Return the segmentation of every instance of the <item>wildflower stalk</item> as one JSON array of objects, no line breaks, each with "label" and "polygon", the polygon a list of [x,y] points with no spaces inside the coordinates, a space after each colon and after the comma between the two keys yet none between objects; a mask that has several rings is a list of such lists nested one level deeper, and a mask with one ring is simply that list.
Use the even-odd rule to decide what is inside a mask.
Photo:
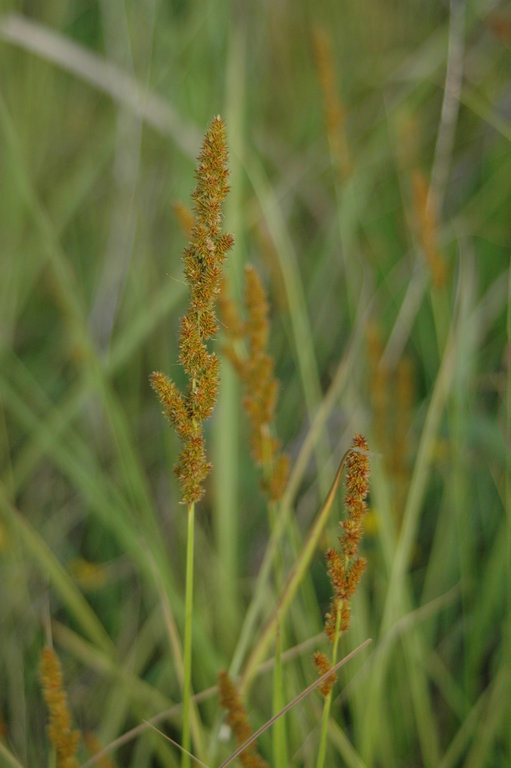
[{"label": "wildflower stalk", "polygon": [[[358,555],[358,546],[363,533],[363,518],[366,512],[366,498],[368,491],[369,463],[367,455],[368,446],[364,436],[356,435],[353,440],[353,448],[348,452],[347,464],[345,505],[348,518],[340,523],[344,533],[339,537],[340,553],[333,549],[327,551],[327,570],[333,589],[333,594],[330,609],[325,618],[325,632],[333,645],[331,661],[322,653],[317,652],[313,658],[320,675],[323,674],[336,664],[338,646],[341,634],[349,628],[350,620],[350,600],[355,592],[366,564],[366,560]],[[321,689],[324,696],[324,701],[321,733],[316,768],[323,768],[325,763],[328,721],[331,707],[332,689],[336,679],[333,673]]]},{"label": "wildflower stalk", "polygon": [[243,405],[250,423],[250,446],[253,459],[261,471],[261,488],[268,500],[270,521],[273,526],[277,507],[286,486],[289,470],[289,457],[280,451],[280,442],[274,435],[275,429],[274,424],[278,390],[278,383],[274,376],[274,361],[266,350],[269,333],[269,306],[267,296],[260,277],[250,264],[245,269],[245,300],[246,322],[242,321],[233,302],[229,297],[226,281],[223,282],[219,306],[222,321],[228,340],[224,351],[238,374],[244,389]]},{"label": "wildflower stalk", "polygon": [[214,308],[220,289],[222,266],[225,256],[233,241],[233,237],[221,233],[222,203],[228,191],[227,153],[224,124],[220,117],[216,117],[205,136],[196,171],[197,185],[193,194],[194,214],[190,232],[190,242],[184,253],[185,276],[190,288],[191,296],[188,312],[181,319],[179,346],[179,359],[189,379],[188,388],[184,396],[172,380],[159,371],[151,374],[151,383],[161,402],[165,415],[180,437],[183,445],[182,450],[174,470],[180,482],[183,501],[187,506],[187,535],[184,638],[183,661],[183,720],[182,745],[184,749],[182,761],[183,768],[190,766],[190,718],[193,705],[191,679],[192,648],[194,542],[195,505],[204,495],[203,483],[212,467],[206,459],[202,422],[211,415],[216,399],[218,387],[218,357],[208,351],[205,342],[215,334],[218,328]]}]

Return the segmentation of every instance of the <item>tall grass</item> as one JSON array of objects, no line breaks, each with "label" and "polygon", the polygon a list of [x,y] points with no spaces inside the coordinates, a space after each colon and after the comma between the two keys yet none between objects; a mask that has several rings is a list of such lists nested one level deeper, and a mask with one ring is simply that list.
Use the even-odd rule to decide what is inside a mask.
[{"label": "tall grass", "polygon": [[[79,742],[78,764],[99,764],[98,744],[111,747],[108,759],[121,766],[180,765],[182,730],[183,683],[190,657],[191,751],[211,767],[225,762],[236,747],[218,700],[217,672],[229,669],[254,731],[317,680],[312,652],[332,650],[322,630],[331,595],[322,552],[335,545],[343,505],[337,470],[354,434],[362,431],[370,445],[371,484],[362,550],[368,566],[353,598],[350,631],[340,637],[338,659],[370,637],[373,642],[340,670],[325,728],[325,766],[505,766],[511,758],[510,575],[511,273],[509,233],[511,134],[507,111],[511,22],[505,4],[474,0],[448,4],[385,3],[253,4],[248,7],[198,3],[51,2],[21,18],[22,4],[3,0],[0,19],[0,522],[0,764],[19,766],[52,764],[39,664],[42,648],[51,643],[60,659],[73,731],[96,736]],[[217,112],[225,118],[231,176],[223,224],[236,238],[226,266],[232,298],[242,304],[244,262],[254,264],[269,295],[269,350],[280,385],[273,429],[291,460],[286,488],[271,514],[250,451],[251,427],[242,408],[242,390],[228,360],[222,358],[217,408],[204,429],[213,470],[194,515],[193,628],[185,655],[187,514],[172,469],[181,450],[178,437],[164,425],[146,379],[151,369],[165,370],[181,389],[186,384],[178,365],[179,320],[188,302],[181,258],[187,239],[172,205],[189,203],[201,135]],[[257,740],[258,754],[272,765],[316,766],[324,700],[312,690]],[[214,343],[219,356],[227,334],[222,326]]]}]

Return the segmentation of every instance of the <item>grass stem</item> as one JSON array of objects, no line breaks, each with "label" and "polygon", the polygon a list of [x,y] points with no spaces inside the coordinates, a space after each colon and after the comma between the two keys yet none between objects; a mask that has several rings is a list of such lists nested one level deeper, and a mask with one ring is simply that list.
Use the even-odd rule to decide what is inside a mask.
[{"label": "grass stem", "polygon": [[[321,729],[321,733],[316,768],[324,768],[326,752],[328,725],[331,707],[332,696],[333,688],[331,688],[324,700]],[[342,612],[340,606],[338,606],[336,619],[335,634],[332,653],[332,666],[336,666],[337,658],[338,645],[341,633],[340,629]]]},{"label": "grass stem", "polygon": [[[191,686],[192,640],[193,612],[194,536],[195,503],[190,503],[188,509],[186,568],[185,603],[185,618],[183,664],[183,711],[182,744],[184,750],[190,751],[190,717],[192,692]],[[190,755],[183,751],[181,768],[190,768]]]}]

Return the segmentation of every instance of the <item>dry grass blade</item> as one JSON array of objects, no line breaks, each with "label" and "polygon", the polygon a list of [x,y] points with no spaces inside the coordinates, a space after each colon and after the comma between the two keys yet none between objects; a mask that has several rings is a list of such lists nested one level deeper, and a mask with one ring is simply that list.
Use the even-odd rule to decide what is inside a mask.
[{"label": "dry grass blade", "polygon": [[170,742],[174,746],[189,757],[196,763],[204,768],[209,768],[209,766],[197,757],[187,750],[182,747],[181,744],[167,735],[157,728],[150,722],[145,720],[144,722],[148,728],[154,731],[166,740]]}]

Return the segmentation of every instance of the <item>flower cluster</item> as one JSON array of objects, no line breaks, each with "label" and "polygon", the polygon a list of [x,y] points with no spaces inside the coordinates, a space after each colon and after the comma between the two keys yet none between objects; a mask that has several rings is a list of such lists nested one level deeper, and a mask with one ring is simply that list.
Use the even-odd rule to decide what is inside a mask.
[{"label": "flower cluster", "polygon": [[[325,654],[319,651],[314,653],[313,659],[318,672],[319,678],[332,668],[332,664]],[[320,691],[325,698],[330,692],[337,679],[337,674],[333,671],[320,686]]]},{"label": "flower cluster", "polygon": [[205,137],[196,170],[197,185],[192,197],[194,215],[189,244],[184,253],[184,272],[191,294],[188,312],[181,320],[179,343],[179,359],[188,377],[189,385],[184,395],[164,373],[154,372],[151,376],[151,383],[159,398],[167,418],[182,440],[183,446],[175,471],[181,485],[183,501],[188,504],[198,501],[204,493],[202,483],[212,467],[206,459],[202,422],[210,416],[216,400],[218,385],[218,357],[208,351],[205,342],[215,334],[218,328],[214,308],[220,290],[221,272],[226,253],[233,243],[233,236],[221,233],[221,205],[228,191],[227,149],[224,124],[220,117],[215,117]]},{"label": "flower cluster", "polygon": [[347,511],[347,519],[340,523],[344,533],[339,537],[340,553],[332,548],[327,551],[327,571],[334,591],[329,612],[326,614],[325,630],[330,640],[334,640],[338,615],[340,613],[340,630],[345,631],[349,628],[350,618],[350,600],[356,589],[366,565],[366,559],[357,555],[359,542],[363,534],[363,518],[367,510],[365,499],[368,493],[369,463],[367,443],[363,435],[356,435],[353,440],[353,448],[349,453],[347,460],[345,507]]},{"label": "flower cluster", "polygon": [[[252,736],[252,730],[248,721],[248,717],[238,692],[235,686],[226,672],[222,670],[219,674],[220,704],[228,713],[227,721],[236,738],[238,745],[242,744]],[[256,742],[252,742],[238,757],[245,768],[268,768],[266,761],[261,758],[257,752]]]},{"label": "flower cluster", "polygon": [[[274,376],[274,362],[266,350],[269,332],[269,307],[266,292],[256,271],[250,264],[245,267],[245,301],[246,321],[242,322],[232,301],[228,298],[225,283],[219,307],[223,323],[230,342],[225,348],[225,352],[234,366],[244,385],[244,393],[243,404],[249,420],[251,431],[251,451],[256,464],[263,469],[262,487],[271,502],[277,502],[282,496],[287,480],[289,469],[289,459],[287,455],[280,453],[280,441],[272,434],[278,390],[278,383]],[[242,356],[236,343],[244,339],[246,344],[246,353]]]},{"label": "flower cluster", "polygon": [[[367,510],[365,499],[368,493],[369,465],[367,442],[361,434],[354,437],[352,449],[348,452],[347,461],[345,505],[348,517],[340,523],[344,533],[339,537],[340,551],[329,549],[326,554],[327,570],[333,590],[330,608],[325,617],[325,631],[329,639],[334,645],[334,661],[339,633],[348,630],[350,622],[350,601],[356,589],[366,565],[365,558],[358,556],[358,546],[363,533],[363,518]],[[313,658],[319,676],[325,674],[333,665],[324,653],[316,652]],[[328,696],[336,680],[336,675],[333,671],[319,689],[324,696]]]},{"label": "flower cluster", "polygon": [[71,730],[71,719],[66,694],[62,687],[62,675],[59,661],[53,649],[45,648],[42,653],[40,665],[40,674],[44,696],[50,715],[50,722],[48,728],[48,733],[50,740],[56,751],[58,768],[78,768],[78,762],[75,756],[78,746],[80,732]]}]

